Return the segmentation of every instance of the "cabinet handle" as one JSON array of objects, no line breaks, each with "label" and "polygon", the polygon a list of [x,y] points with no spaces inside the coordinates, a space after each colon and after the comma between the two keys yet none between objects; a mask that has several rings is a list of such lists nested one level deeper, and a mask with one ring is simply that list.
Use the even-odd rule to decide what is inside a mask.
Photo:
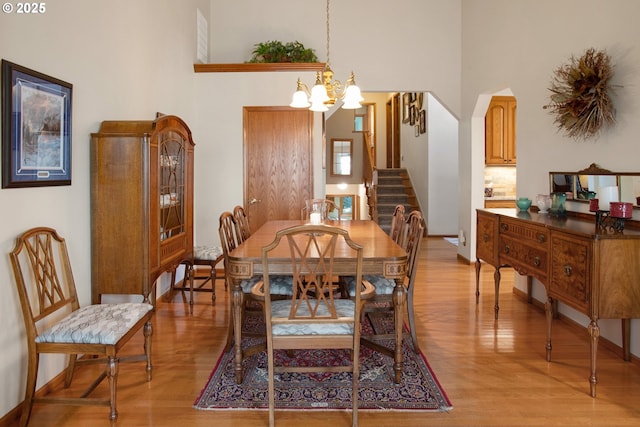
[{"label": "cabinet handle", "polygon": [[489,237],[488,234],[484,234],[483,237],[483,242],[485,242],[485,243],[489,241]]},{"label": "cabinet handle", "polygon": [[543,234],[539,234],[538,236],[538,240],[540,243],[544,243],[546,240],[546,236]]},{"label": "cabinet handle", "polygon": [[541,262],[540,259],[540,257],[536,256],[534,259],[534,263],[533,261],[534,266],[539,267]]},{"label": "cabinet handle", "polygon": [[568,264],[564,266],[564,272],[565,276],[571,276],[572,272],[572,267]]},{"label": "cabinet handle", "polygon": [[502,225],[501,223],[501,229],[504,233],[505,232],[508,230],[508,225],[503,223]]},{"label": "cabinet handle", "polygon": [[507,254],[509,253],[510,249],[509,245],[505,245],[504,248],[504,253]]}]

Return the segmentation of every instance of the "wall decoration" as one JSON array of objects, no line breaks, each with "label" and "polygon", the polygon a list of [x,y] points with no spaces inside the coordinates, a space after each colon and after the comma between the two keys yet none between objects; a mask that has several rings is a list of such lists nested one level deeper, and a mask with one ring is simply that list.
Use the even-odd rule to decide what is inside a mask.
[{"label": "wall decoration", "polygon": [[419,119],[419,128],[420,134],[422,134],[426,133],[426,111],[424,110],[420,110]]},{"label": "wall decoration", "polygon": [[72,85],[65,82],[2,59],[2,188],[65,185],[71,185],[71,125]]},{"label": "wall decoration", "polygon": [[608,94],[613,86],[609,83],[613,75],[613,67],[606,51],[590,48],[579,58],[571,57],[569,62],[554,70],[550,91],[550,103],[542,107],[555,116],[554,122],[560,131],[577,140],[585,140],[595,136],[604,128],[611,126],[615,123],[615,110]]},{"label": "wall decoration", "polygon": [[410,93],[404,93],[402,98],[403,100],[403,110],[402,123],[409,123],[410,119],[410,104],[411,106],[410,97],[411,99]]}]

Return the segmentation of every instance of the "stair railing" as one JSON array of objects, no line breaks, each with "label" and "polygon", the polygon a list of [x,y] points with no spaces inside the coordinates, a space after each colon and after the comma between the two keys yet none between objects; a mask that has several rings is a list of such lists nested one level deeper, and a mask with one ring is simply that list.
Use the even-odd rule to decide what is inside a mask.
[{"label": "stair railing", "polygon": [[363,180],[366,191],[369,214],[370,218],[375,221],[378,222],[377,197],[377,193],[378,175],[373,152],[370,142],[370,136],[368,132],[363,132]]}]

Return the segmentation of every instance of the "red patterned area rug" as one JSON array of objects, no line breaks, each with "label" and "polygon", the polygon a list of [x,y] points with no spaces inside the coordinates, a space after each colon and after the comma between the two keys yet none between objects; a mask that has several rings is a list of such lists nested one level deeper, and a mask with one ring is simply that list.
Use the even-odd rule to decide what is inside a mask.
[{"label": "red patterned area rug", "polygon": [[[405,335],[403,342],[403,370],[401,384],[393,383],[393,360],[362,345],[360,359],[359,409],[365,411],[428,411],[439,412],[452,410],[452,405],[423,354],[415,354],[409,335]],[[220,356],[207,383],[194,404],[194,408],[201,410],[268,409],[267,380],[267,356],[264,350],[243,361],[244,379],[242,384],[236,384],[233,367],[233,349]],[[351,407],[351,373],[285,373],[276,375],[276,408],[282,410],[343,410]],[[300,365],[321,363],[330,364],[348,364],[349,353],[338,350],[304,350],[289,354],[283,351],[277,351],[278,364]],[[363,325],[363,332],[367,334],[374,329],[379,333],[393,330],[393,320],[390,315],[372,315],[373,325],[367,320]],[[264,330],[262,315],[248,314],[245,322],[249,330]],[[257,338],[243,338],[243,346],[255,344]],[[391,348],[394,340],[377,340]]]}]

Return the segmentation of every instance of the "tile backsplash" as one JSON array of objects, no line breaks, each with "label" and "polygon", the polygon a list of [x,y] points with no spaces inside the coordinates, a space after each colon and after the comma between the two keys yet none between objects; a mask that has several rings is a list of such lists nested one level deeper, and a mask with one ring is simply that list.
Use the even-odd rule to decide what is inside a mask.
[{"label": "tile backsplash", "polygon": [[[485,169],[484,178],[485,195],[492,192],[492,198],[516,198],[516,167],[502,166],[492,167],[488,165]],[[488,192],[487,189],[493,189]]]}]

